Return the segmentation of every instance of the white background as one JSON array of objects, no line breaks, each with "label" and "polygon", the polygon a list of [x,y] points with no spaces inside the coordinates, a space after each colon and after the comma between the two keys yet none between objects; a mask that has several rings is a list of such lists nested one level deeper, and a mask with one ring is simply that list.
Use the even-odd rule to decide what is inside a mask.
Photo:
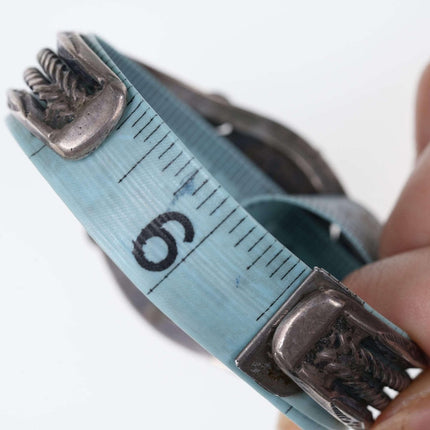
[{"label": "white background", "polygon": [[[55,33],[60,30],[95,32],[124,52],[144,60],[203,89],[221,91],[233,101],[286,123],[319,148],[334,167],[351,195],[372,209],[379,216],[385,219],[413,163],[413,114],[415,90],[419,74],[430,58],[430,7],[428,2],[370,1],[356,3],[339,1],[311,2],[262,1],[258,2],[147,1],[95,2],[88,0],[17,2],[2,2],[0,33],[2,59],[0,92],[3,96],[7,87],[23,87],[22,74],[24,67],[35,64],[35,56],[40,47],[55,46]],[[90,243],[81,227],[26,158],[1,123],[0,172],[1,199],[0,216],[0,429],[212,429],[274,429],[276,410],[227,371],[161,337],[139,317],[113,281],[97,248]],[[3,99],[0,115],[4,119],[7,110]]]}]

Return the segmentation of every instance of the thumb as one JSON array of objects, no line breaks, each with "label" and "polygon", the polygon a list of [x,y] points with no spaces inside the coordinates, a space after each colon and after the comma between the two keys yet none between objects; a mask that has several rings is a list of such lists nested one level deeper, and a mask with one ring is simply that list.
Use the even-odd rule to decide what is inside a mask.
[{"label": "thumb", "polygon": [[[426,354],[430,355],[430,338],[429,334],[430,320],[430,296],[428,286],[428,281],[430,277],[429,263],[430,259],[430,247],[424,248],[393,256],[367,266],[354,272],[345,279],[344,283],[377,310],[409,333],[413,339],[422,347]],[[406,389],[399,394],[382,413],[376,422],[374,430],[428,430],[430,426],[430,370],[427,370]]]}]

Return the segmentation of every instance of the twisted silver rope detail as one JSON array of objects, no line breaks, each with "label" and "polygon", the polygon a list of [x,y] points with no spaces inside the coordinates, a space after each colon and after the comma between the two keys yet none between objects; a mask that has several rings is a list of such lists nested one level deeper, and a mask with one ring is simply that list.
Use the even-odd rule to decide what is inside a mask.
[{"label": "twisted silver rope detail", "polygon": [[37,97],[46,103],[45,114],[45,120],[56,128],[61,127],[66,123],[72,121],[78,108],[85,103],[87,96],[85,88],[78,75],[69,68],[54,52],[49,49],[43,49],[38,56],[39,62],[46,76],[38,69],[34,67],[28,68],[24,73],[24,80]]},{"label": "twisted silver rope detail", "polygon": [[385,364],[382,361],[375,359],[374,355],[368,350],[366,348],[360,347],[354,353],[356,360],[364,367],[366,371],[370,373],[384,385],[392,388],[400,392],[410,385],[411,380],[407,373],[402,370],[399,370]]},{"label": "twisted silver rope detail", "polygon": [[38,60],[42,68],[52,82],[57,84],[59,89],[63,91],[67,97],[71,99],[75,103],[78,101],[84,102],[86,98],[86,91],[81,87],[78,75],[62,62],[60,58],[50,49],[42,49],[38,55]]},{"label": "twisted silver rope detail", "polygon": [[349,388],[357,396],[376,408],[381,409],[385,408],[391,400],[382,389],[385,385],[400,391],[406,388],[412,382],[404,370],[390,365],[377,357],[360,343],[356,344],[357,340],[353,328],[339,325],[327,336],[319,341],[319,346],[315,350],[314,356],[310,360],[315,365],[334,378],[337,383]]},{"label": "twisted silver rope detail", "polygon": [[384,409],[389,404],[391,400],[389,396],[382,390],[382,386],[373,386],[369,384],[369,381],[363,380],[360,374],[350,379],[346,379],[342,380],[342,384],[348,387],[360,398],[366,401],[370,405],[380,410]]}]

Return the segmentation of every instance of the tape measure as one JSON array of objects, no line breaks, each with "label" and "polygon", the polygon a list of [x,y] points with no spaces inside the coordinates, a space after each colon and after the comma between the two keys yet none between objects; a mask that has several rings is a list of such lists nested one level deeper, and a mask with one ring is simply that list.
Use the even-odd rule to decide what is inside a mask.
[{"label": "tape measure", "polygon": [[[297,367],[297,357],[311,363],[317,354],[313,349],[337,320],[336,330],[348,330],[360,345],[376,337],[388,345],[374,354],[388,354],[398,368],[421,366],[423,361],[420,351],[403,333],[350,293],[325,272],[311,269],[314,265],[322,266],[339,278],[372,259],[365,233],[357,234],[357,212],[360,220],[370,216],[343,197],[314,198],[290,196],[190,109],[161,86],[152,75],[96,37],[64,33],[59,38],[58,56],[51,51],[43,51],[39,59],[47,77],[33,68],[25,74],[34,94],[15,91],[9,94],[9,105],[15,117],[8,118],[8,125],[24,151],[102,249],[140,290],[181,328],[304,429],[341,429],[348,425],[364,429],[373,421],[362,405],[369,403],[383,408],[388,400],[378,392],[360,393],[360,400],[348,402],[344,399],[358,395],[354,390],[334,389],[335,376],[328,386],[316,379],[316,371]],[[326,227],[335,220],[340,225],[343,240],[332,240]],[[312,338],[312,345],[302,345],[285,349],[285,343],[294,345],[293,339]],[[315,309],[324,309],[329,321],[313,313]],[[409,383],[405,376],[397,386],[402,389]],[[293,314],[300,327],[288,317]],[[391,383],[379,381],[380,387]],[[368,319],[367,326],[359,321]]]}]

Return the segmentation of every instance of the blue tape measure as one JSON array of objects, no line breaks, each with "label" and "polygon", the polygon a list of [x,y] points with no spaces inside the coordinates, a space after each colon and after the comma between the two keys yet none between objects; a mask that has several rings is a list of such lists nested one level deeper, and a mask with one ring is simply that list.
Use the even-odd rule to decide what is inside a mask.
[{"label": "blue tape measure", "polygon": [[[11,95],[10,107],[32,133],[14,118],[8,118],[8,125],[24,151],[102,249],[145,295],[188,334],[269,400],[280,410],[305,429],[344,429],[347,419],[329,413],[305,392],[297,389],[285,396],[279,396],[264,388],[258,380],[238,368],[235,360],[254,337],[267,327],[281,307],[311,275],[313,265],[323,266],[340,278],[371,259],[367,248],[345,220],[342,230],[355,252],[332,240],[316,218],[330,222],[335,218],[331,208],[347,203],[336,197],[318,201],[285,195],[280,187],[246,158],[225,139],[215,134],[210,126],[166,90],[146,71],[94,36],[86,37],[84,50],[79,43],[85,43],[79,36],[66,35],[77,55],[86,58],[88,46],[116,74],[127,88],[115,126],[79,154],[87,157],[77,160],[61,158],[56,152],[77,158],[67,139],[72,128],[76,139],[76,118],[68,117],[57,98],[49,99],[45,107],[23,108],[28,101],[21,93]],[[85,89],[88,102],[103,110],[103,99],[96,100],[105,81],[89,81],[86,87],[77,81],[75,87]],[[34,71],[29,80],[34,92],[41,95],[46,84]],[[39,109],[51,109],[61,113],[48,120],[39,118]],[[98,125],[92,108],[87,114],[85,129]],[[64,74],[64,70],[53,65],[51,74],[55,83],[55,73]],[[73,62],[68,50],[63,50],[64,62]],[[53,144],[52,136],[59,131],[64,134]],[[41,59],[48,64],[56,60],[46,55]],[[94,74],[90,61],[84,63]],[[106,89],[104,97],[112,97]],[[371,311],[379,321],[383,318]],[[75,96],[68,92],[69,101]],[[84,111],[80,108],[80,122]],[[27,116],[22,120],[23,110]]]}]

